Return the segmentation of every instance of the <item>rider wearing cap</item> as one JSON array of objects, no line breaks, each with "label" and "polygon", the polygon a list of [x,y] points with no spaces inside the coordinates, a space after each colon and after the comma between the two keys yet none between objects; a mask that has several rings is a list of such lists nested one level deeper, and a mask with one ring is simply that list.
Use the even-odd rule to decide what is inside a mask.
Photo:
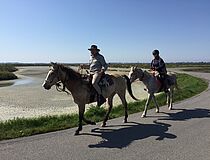
[{"label": "rider wearing cap", "polygon": [[103,56],[104,55],[99,54],[100,50],[96,45],[92,45],[91,48],[87,49],[91,52],[90,69],[90,73],[93,75],[92,82],[93,87],[94,87],[98,94],[97,99],[97,105],[100,106],[105,102],[106,102],[106,99],[102,96],[102,92],[100,87],[98,83],[99,83],[100,80],[102,75],[104,74],[108,67],[108,66]]},{"label": "rider wearing cap", "polygon": [[160,77],[161,80],[163,84],[163,88],[165,92],[168,92],[168,86],[166,78],[167,73],[166,66],[164,61],[159,55],[159,50],[154,50],[152,53],[154,57],[154,58],[151,63],[151,69],[157,71],[159,73]]}]

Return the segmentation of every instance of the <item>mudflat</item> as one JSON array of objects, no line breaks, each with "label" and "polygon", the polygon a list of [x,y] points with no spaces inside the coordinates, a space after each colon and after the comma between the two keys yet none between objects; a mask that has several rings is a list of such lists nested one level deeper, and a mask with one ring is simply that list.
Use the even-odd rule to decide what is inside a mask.
[{"label": "mudflat", "polygon": [[[7,84],[1,86],[5,86],[0,88],[0,121],[5,120],[12,119],[16,117],[36,117],[46,115],[57,115],[73,113],[78,111],[77,105],[73,101],[72,96],[65,93],[61,93],[56,90],[55,87],[48,91],[43,88],[42,84],[48,72],[49,67],[45,66],[35,66],[31,67],[19,67],[16,74],[20,79],[16,80],[0,82],[0,86],[3,84]],[[147,95],[143,88],[142,82],[138,82],[133,83],[132,86],[133,92],[136,97],[140,99],[145,99]],[[109,73],[128,74],[125,70],[121,71],[109,71]],[[121,103],[119,98],[116,95],[114,99],[114,104],[116,105]],[[126,94],[127,100],[129,102],[133,101],[129,95],[130,94]],[[87,109],[91,104],[86,107]],[[91,105],[95,105],[94,103]]]}]

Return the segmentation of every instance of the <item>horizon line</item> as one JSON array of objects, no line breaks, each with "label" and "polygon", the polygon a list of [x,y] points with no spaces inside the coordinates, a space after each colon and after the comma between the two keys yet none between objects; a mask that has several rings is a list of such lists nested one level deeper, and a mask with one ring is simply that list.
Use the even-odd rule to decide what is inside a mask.
[{"label": "horizon line", "polygon": [[[167,64],[175,64],[186,63],[184,64],[190,63],[199,64],[203,63],[206,64],[210,63],[210,61],[179,61],[175,62],[164,62]],[[0,64],[49,64],[52,62],[0,62]],[[150,64],[150,62],[108,62],[108,64]],[[85,62],[57,62],[55,63],[70,64],[88,64],[87,62],[83,63]]]}]

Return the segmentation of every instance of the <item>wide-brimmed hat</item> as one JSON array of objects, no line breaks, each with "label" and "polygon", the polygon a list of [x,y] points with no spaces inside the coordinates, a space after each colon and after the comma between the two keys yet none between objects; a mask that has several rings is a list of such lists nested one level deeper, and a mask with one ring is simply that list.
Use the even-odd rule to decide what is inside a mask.
[{"label": "wide-brimmed hat", "polygon": [[89,51],[94,50],[100,51],[100,49],[97,49],[99,48],[95,45],[91,45],[91,48],[88,49]]}]

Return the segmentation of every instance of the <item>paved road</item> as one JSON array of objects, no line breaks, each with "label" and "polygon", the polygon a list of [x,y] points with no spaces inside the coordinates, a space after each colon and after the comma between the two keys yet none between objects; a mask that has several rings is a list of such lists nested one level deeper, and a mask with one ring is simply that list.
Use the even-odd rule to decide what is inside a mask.
[{"label": "paved road", "polygon": [[[176,104],[173,111],[168,111],[166,107],[161,107],[161,113],[157,114],[152,109],[148,113],[148,118],[144,119],[140,118],[140,113],[134,114],[129,116],[129,123],[125,124],[122,123],[123,118],[119,118],[109,121],[107,128],[100,128],[100,124],[93,126],[85,126],[81,136],[73,136],[75,128],[41,135],[0,142],[0,160],[65,160],[133,160],[210,160],[210,86],[208,90],[200,94],[200,95]],[[194,75],[210,80],[210,74],[198,73],[191,73]]]}]

